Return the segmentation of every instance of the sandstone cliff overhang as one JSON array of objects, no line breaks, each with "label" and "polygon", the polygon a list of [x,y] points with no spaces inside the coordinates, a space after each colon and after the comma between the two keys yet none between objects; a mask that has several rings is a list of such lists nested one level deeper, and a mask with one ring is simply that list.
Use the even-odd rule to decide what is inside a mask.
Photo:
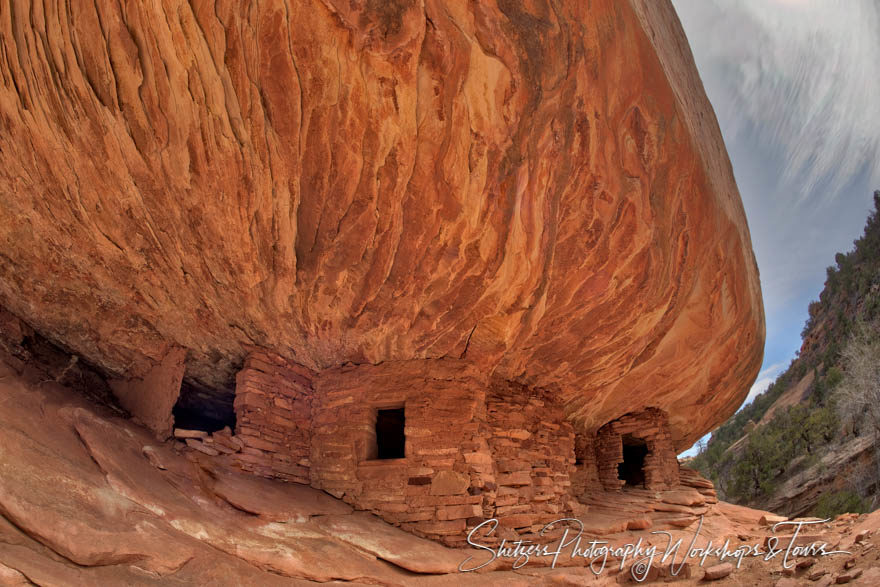
[{"label": "sandstone cliff overhang", "polygon": [[0,13],[0,303],[41,332],[114,376],[143,377],[177,347],[187,350],[185,381],[226,391],[250,346],[265,347],[317,372],[342,365],[446,357],[464,360],[497,377],[557,393],[574,424],[594,428],[643,406],[666,411],[675,448],[682,448],[726,418],[743,399],[761,364],[765,327],[758,275],[744,213],[719,130],[671,4],[649,0],[535,3],[412,2],[352,4],[345,2],[125,4],[101,0],[85,5],[18,3]]}]

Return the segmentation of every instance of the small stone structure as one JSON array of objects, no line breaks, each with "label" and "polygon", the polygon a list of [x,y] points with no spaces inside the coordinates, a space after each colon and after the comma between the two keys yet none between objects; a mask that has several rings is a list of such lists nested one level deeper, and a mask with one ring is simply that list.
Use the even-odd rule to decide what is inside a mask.
[{"label": "small stone structure", "polygon": [[[561,409],[550,397],[524,386],[492,380],[472,364],[450,360],[422,360],[325,370],[316,380],[312,436],[311,483],[361,508],[370,510],[416,534],[440,539],[449,544],[461,544],[469,521],[498,517],[503,527],[522,534],[538,530],[568,510],[574,434]],[[386,409],[403,410],[405,421],[404,458],[377,459],[377,412]]]},{"label": "small stone structure", "polygon": [[[535,535],[548,523],[581,511],[578,497],[594,491],[619,491],[626,483],[626,465],[646,489],[664,489],[678,486],[678,467],[663,411],[653,409],[626,415],[601,427],[597,432],[576,432],[552,393],[490,376],[472,363],[451,359],[387,362],[377,365],[348,365],[316,373],[269,353],[251,352],[236,379],[236,437],[242,451],[227,456],[243,469],[260,475],[311,485],[414,533],[453,545],[463,545],[468,529],[490,517],[499,519],[499,528],[492,539],[481,538],[482,542]],[[636,460],[626,458],[629,444],[635,445]]]},{"label": "small stone structure", "polygon": [[[617,490],[629,483],[626,479],[633,469],[639,469],[635,482],[629,484],[655,490],[673,488],[679,484],[678,465],[670,435],[665,414],[658,409],[650,408],[641,412],[628,414],[603,426],[597,433],[596,452],[597,468],[599,481],[606,490]],[[631,457],[637,462],[630,462]]]}]

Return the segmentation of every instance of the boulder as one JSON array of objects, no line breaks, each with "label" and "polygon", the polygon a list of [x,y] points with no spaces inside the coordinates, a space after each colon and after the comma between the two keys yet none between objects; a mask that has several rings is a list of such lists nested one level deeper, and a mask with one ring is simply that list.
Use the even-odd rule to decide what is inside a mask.
[{"label": "boulder", "polygon": [[760,519],[759,523],[764,526],[772,526],[778,523],[788,521],[789,519],[788,517],[770,514],[764,514]]},{"label": "boulder", "polygon": [[703,579],[707,581],[712,581],[722,579],[731,574],[735,567],[730,563],[723,563],[706,568],[704,574]]}]

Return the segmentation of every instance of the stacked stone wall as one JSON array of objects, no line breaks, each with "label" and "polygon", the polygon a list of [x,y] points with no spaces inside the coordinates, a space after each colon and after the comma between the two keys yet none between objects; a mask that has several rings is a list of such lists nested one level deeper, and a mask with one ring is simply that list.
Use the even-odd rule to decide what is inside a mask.
[{"label": "stacked stone wall", "polygon": [[242,370],[237,374],[234,406],[236,414],[235,436],[242,445],[242,450],[234,455],[233,460],[244,470],[268,477],[306,484],[310,482],[310,454],[312,383],[313,372],[270,353],[253,351],[245,360]]},{"label": "stacked stone wall", "polygon": [[595,436],[582,433],[577,433],[575,437],[574,449],[575,457],[575,463],[574,470],[571,475],[571,481],[572,485],[571,492],[574,497],[581,496],[586,490],[593,490],[601,487],[597,465]]},{"label": "stacked stone wall", "polygon": [[[648,451],[644,461],[645,487],[661,490],[679,485],[678,469],[664,412],[653,409],[627,415],[603,426],[597,433],[576,433],[552,394],[500,379],[491,379],[476,366],[457,360],[423,360],[339,367],[316,374],[268,353],[255,352],[249,355],[237,378],[235,405],[237,418],[235,443],[243,448],[230,456],[242,469],[265,476],[312,485],[409,531],[453,545],[463,545],[469,529],[487,519],[498,518],[499,527],[492,539],[481,538],[484,543],[535,536],[545,525],[583,509],[575,498],[598,488],[617,490],[625,483],[617,477],[624,434],[644,440]],[[404,409],[404,457],[378,459],[377,416],[380,410]]]},{"label": "stacked stone wall", "polygon": [[618,466],[623,460],[622,436],[627,435],[645,441],[648,452],[644,461],[645,488],[659,490],[672,488],[679,485],[679,468],[671,438],[665,413],[655,408],[650,408],[640,412],[628,414],[603,426],[598,432],[596,443],[596,456],[599,480],[606,490],[618,490],[624,486],[624,481],[619,478]]},{"label": "stacked stone wall", "polygon": [[[418,535],[438,539],[448,544],[463,544],[469,518],[482,520],[488,491],[494,488],[492,461],[486,441],[485,404],[486,377],[474,366],[451,360],[421,360],[325,370],[316,378],[313,410],[311,483],[314,487],[323,489],[360,509],[370,510],[386,520]],[[403,407],[405,416],[405,458],[380,460],[375,458],[375,420],[378,409]]]},{"label": "stacked stone wall", "polygon": [[571,475],[574,471],[574,432],[560,405],[549,394],[507,381],[497,380],[492,383],[487,399],[488,444],[497,471],[493,518],[498,518],[500,527],[513,529],[521,533],[537,533],[548,523],[558,519],[571,510]]}]

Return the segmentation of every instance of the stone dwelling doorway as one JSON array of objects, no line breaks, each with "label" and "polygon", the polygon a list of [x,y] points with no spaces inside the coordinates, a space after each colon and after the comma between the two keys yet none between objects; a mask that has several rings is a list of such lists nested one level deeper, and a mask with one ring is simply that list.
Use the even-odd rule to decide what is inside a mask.
[{"label": "stone dwelling doorway", "polygon": [[642,487],[653,490],[673,488],[679,484],[678,464],[668,427],[668,421],[665,413],[658,409],[650,408],[639,412],[627,414],[602,426],[596,433],[595,450],[598,478],[603,488],[608,491],[617,491],[626,487]]},{"label": "stone dwelling doorway", "polygon": [[403,406],[398,408],[382,409],[377,410],[375,431],[376,441],[376,458],[381,460],[405,458],[405,412]]},{"label": "stone dwelling doorway", "polygon": [[625,487],[644,487],[646,479],[645,474],[645,460],[649,453],[647,444],[645,440],[626,433],[621,437],[622,447],[622,460],[618,465],[618,478],[623,481]]}]

